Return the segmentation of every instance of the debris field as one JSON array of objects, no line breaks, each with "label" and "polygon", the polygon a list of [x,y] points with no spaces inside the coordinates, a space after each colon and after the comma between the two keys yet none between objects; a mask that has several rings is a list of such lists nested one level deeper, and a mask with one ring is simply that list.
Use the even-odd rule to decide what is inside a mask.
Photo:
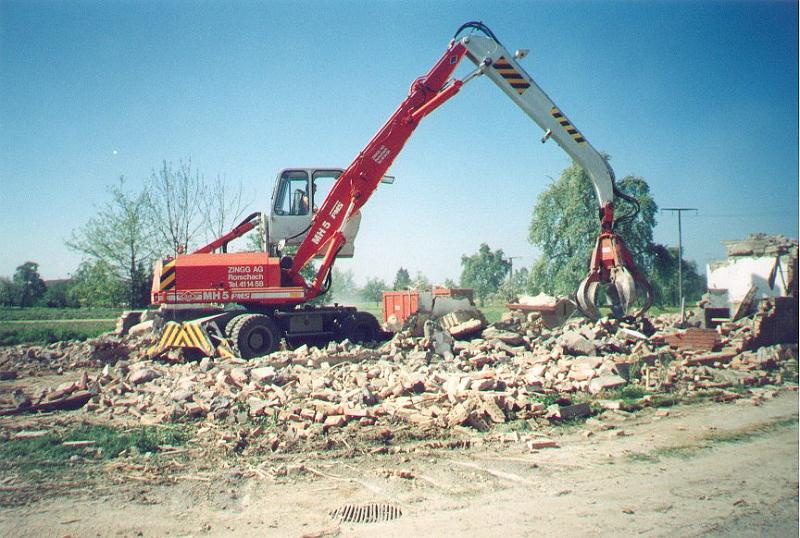
[{"label": "debris field", "polygon": [[[538,449],[553,443],[536,435],[536,425],[570,420],[606,410],[622,413],[630,406],[664,405],[698,393],[724,400],[742,399],[755,404],[768,393],[754,388],[798,380],[797,344],[771,343],[765,333],[770,314],[768,306],[751,318],[725,323],[715,329],[681,328],[678,315],[665,315],[637,322],[603,318],[594,323],[577,317],[554,329],[546,329],[539,314],[509,311],[496,323],[486,326],[483,320],[455,323],[457,338],[437,323],[426,323],[424,336],[412,336],[412,330],[400,331],[388,342],[363,346],[344,341],[319,348],[305,345],[252,360],[211,358],[188,360],[175,353],[153,360],[144,354],[155,338],[152,334],[106,335],[84,342],[62,342],[47,346],[19,346],[0,350],[0,378],[13,381],[15,389],[0,394],[0,415],[79,408],[89,416],[124,423],[158,424],[176,422],[198,422],[198,435],[218,446],[240,450],[249,447],[279,451],[326,447],[340,439],[369,439],[385,450],[399,430],[409,430],[417,438],[436,438],[487,431],[508,421],[528,420],[527,434],[504,434]],[[73,371],[75,380],[31,390],[29,381],[53,373],[67,376]]]}]

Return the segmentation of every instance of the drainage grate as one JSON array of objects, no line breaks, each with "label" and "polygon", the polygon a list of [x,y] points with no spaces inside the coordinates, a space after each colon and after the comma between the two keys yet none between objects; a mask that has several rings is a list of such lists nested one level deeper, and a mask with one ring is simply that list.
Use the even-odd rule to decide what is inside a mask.
[{"label": "drainage grate", "polygon": [[336,509],[330,513],[330,517],[334,519],[338,519],[344,522],[359,523],[371,523],[387,521],[395,519],[402,515],[402,511],[398,506],[382,503],[371,503],[360,505],[345,505]]}]

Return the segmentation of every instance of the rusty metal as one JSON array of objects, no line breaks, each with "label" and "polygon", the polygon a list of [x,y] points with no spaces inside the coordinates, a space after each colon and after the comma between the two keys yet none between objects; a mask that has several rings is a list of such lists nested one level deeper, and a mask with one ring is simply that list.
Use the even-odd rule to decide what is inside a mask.
[{"label": "rusty metal", "polygon": [[331,519],[337,519],[343,522],[356,523],[373,523],[389,521],[399,518],[402,514],[402,510],[398,506],[386,503],[368,503],[359,505],[348,504],[338,508],[330,513]]}]

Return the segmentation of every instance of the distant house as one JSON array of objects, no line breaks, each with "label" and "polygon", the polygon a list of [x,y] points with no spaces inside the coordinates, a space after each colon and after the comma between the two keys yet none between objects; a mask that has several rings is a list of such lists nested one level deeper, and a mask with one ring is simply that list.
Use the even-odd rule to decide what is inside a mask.
[{"label": "distant house", "polygon": [[55,286],[68,284],[71,280],[72,279],[65,278],[61,279],[56,279],[44,280],[44,282],[47,288],[50,288]]}]

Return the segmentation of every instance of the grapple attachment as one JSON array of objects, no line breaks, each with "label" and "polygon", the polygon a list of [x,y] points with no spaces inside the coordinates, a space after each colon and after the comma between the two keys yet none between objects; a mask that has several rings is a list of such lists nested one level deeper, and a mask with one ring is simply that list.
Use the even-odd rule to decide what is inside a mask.
[{"label": "grapple attachment", "polygon": [[[585,315],[593,320],[601,317],[597,302],[599,286],[603,286],[612,314],[616,317],[623,317],[627,315],[642,316],[652,306],[654,298],[652,288],[644,276],[638,271],[631,255],[621,238],[613,231],[605,230],[600,234],[591,258],[589,274],[581,283],[577,292],[577,303]],[[636,313],[629,314],[640,296],[644,302]]]}]

